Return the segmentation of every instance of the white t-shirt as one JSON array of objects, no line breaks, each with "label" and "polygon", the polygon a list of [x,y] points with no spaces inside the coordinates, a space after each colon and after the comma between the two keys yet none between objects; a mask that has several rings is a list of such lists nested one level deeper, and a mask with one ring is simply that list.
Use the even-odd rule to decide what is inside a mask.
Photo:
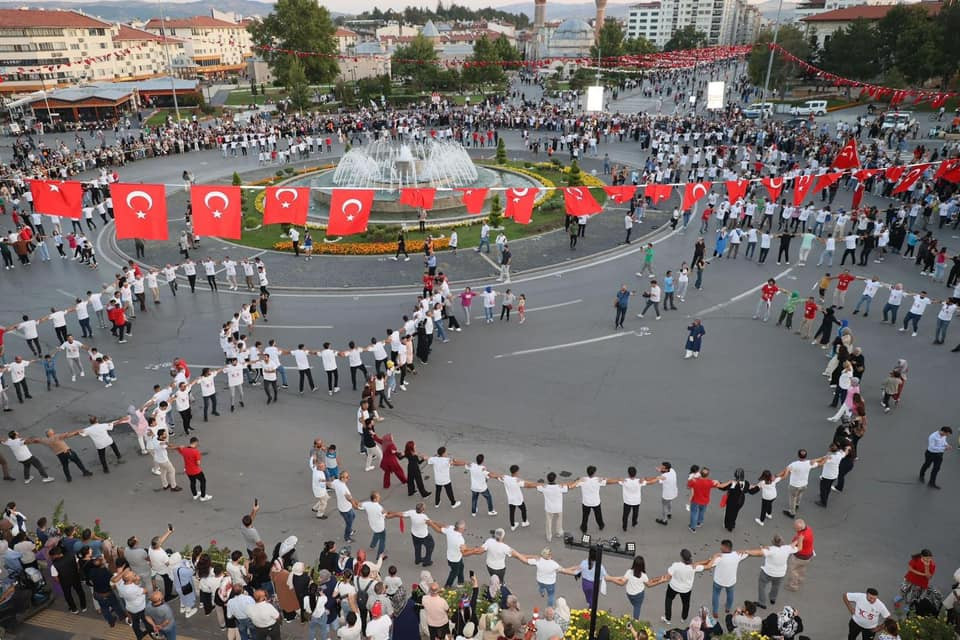
[{"label": "white t-shirt", "polygon": [[62,343],[60,348],[64,351],[67,358],[75,359],[79,359],[80,355],[80,349],[83,345],[78,341],[74,340],[72,343],[68,341]]},{"label": "white t-shirt", "polygon": [[23,438],[10,438],[4,441],[4,442],[12,451],[15,457],[18,462],[23,462],[30,459],[32,455],[28,446],[24,442]]},{"label": "white t-shirt", "polygon": [[789,484],[793,487],[807,487],[808,481],[810,471],[814,466],[813,462],[809,460],[797,460],[790,464],[787,468],[789,472]]},{"label": "white t-shirt", "polygon": [[[360,504],[360,509],[366,512],[368,520],[371,530],[375,533],[383,532],[385,529],[385,512],[381,504],[370,501],[365,501]],[[338,510],[340,507],[339,494],[338,496]]]},{"label": "white t-shirt", "polygon": [[660,480],[662,487],[662,500],[674,500],[678,495],[678,489],[676,473],[674,469],[669,469],[668,471],[661,473]]},{"label": "white t-shirt", "polygon": [[667,573],[672,577],[668,584],[676,593],[687,593],[691,591],[694,582],[696,572],[702,572],[704,568],[702,565],[689,565],[682,562],[675,562],[667,569]]},{"label": "white t-shirt", "polygon": [[872,280],[867,280],[864,287],[863,295],[868,297],[873,298],[879,289],[881,285],[880,281]]},{"label": "white t-shirt", "polygon": [[527,560],[528,564],[536,567],[536,581],[541,584],[548,585],[556,583],[557,573],[562,567],[556,561],[540,557],[535,559],[533,558]]},{"label": "white t-shirt", "polygon": [[821,474],[821,479],[837,479],[839,475],[839,468],[841,460],[846,456],[847,452],[845,451],[836,451],[827,455],[827,458],[822,467]]},{"label": "white t-shirt", "polygon": [[761,489],[761,497],[765,500],[775,500],[777,496],[776,484],[783,478],[776,476],[768,483],[762,480],[758,484]]},{"label": "white t-shirt", "polygon": [[236,365],[227,365],[224,369],[227,376],[228,386],[231,387],[236,387],[242,385],[243,381],[243,374],[244,368],[238,364]]},{"label": "white t-shirt", "polygon": [[323,367],[325,371],[332,371],[337,369],[336,354],[334,350],[328,348],[321,351],[320,355]]},{"label": "white t-shirt", "polygon": [[485,466],[475,463],[470,463],[467,467],[470,477],[471,491],[480,493],[488,489],[487,480],[489,473]]},{"label": "white t-shirt", "polygon": [[65,312],[63,311],[54,311],[49,314],[49,317],[54,327],[63,327],[66,325]]},{"label": "white t-shirt", "polygon": [[450,458],[443,456],[432,456],[426,462],[434,468],[434,475],[435,485],[440,486],[446,485],[451,483],[450,472]]},{"label": "white t-shirt", "polygon": [[522,488],[523,480],[512,476],[502,476],[501,479],[505,489],[508,505],[520,506],[524,503]]},{"label": "white t-shirt", "polygon": [[773,578],[782,577],[786,575],[788,560],[789,556],[797,552],[797,547],[790,545],[781,545],[777,546],[767,547],[762,550],[764,558],[764,562],[761,568],[768,576]]},{"label": "white t-shirt", "polygon": [[932,302],[928,297],[914,296],[913,302],[910,309],[910,313],[917,315],[922,315],[927,306]]},{"label": "white t-shirt", "polygon": [[108,432],[113,429],[113,425],[108,423],[98,423],[89,426],[81,430],[81,435],[90,438],[96,449],[103,449],[108,447],[114,442]]},{"label": "white t-shirt", "polygon": [[867,593],[858,592],[856,593],[847,593],[846,597],[855,607],[852,617],[853,622],[863,628],[872,629],[880,625],[883,620],[890,616],[888,609],[878,598],[872,603],[867,600]]},{"label": "white t-shirt", "polygon": [[349,499],[351,495],[350,491],[347,485],[341,479],[335,479],[331,484],[336,497],[338,511],[343,512],[348,512],[352,510],[352,504]]},{"label": "white t-shirt", "polygon": [[390,637],[390,632],[392,623],[389,615],[381,615],[380,617],[368,621],[366,627],[366,633],[369,640],[388,640]]},{"label": "white t-shirt", "polygon": [[578,485],[581,491],[581,497],[583,506],[592,507],[601,505],[600,494],[600,487],[606,486],[606,479],[591,477],[584,477],[579,480]]},{"label": "white t-shirt", "polygon": [[447,552],[446,557],[449,562],[460,562],[463,558],[461,547],[465,545],[465,540],[462,534],[455,530],[454,526],[447,526],[442,529],[442,533],[446,536],[447,546]]},{"label": "white t-shirt", "polygon": [[947,322],[951,321],[957,309],[957,305],[956,304],[944,302],[941,307],[941,309],[938,314],[938,319]]},{"label": "white t-shirt", "polygon": [[899,306],[901,304],[904,294],[902,289],[891,289],[890,294],[888,298],[888,304],[895,306]]},{"label": "white t-shirt", "polygon": [[126,610],[131,613],[138,613],[144,610],[146,605],[146,598],[143,585],[133,583],[129,583],[119,582],[116,587],[117,591],[124,603]]},{"label": "white t-shirt", "polygon": [[735,585],[737,580],[737,571],[739,563],[749,556],[745,553],[733,551],[726,553],[722,553],[715,563],[713,568],[714,574],[714,582],[721,587],[730,587]]},{"label": "white t-shirt", "polygon": [[426,523],[429,518],[427,514],[423,513],[418,513],[414,510],[408,510],[403,512],[403,516],[409,518],[411,523],[410,532],[413,537],[424,538],[430,534]]},{"label": "white t-shirt", "polygon": [[208,397],[214,395],[216,390],[215,379],[216,373],[204,376],[200,376],[199,381],[202,397]]},{"label": "white t-shirt", "polygon": [[309,351],[300,349],[295,349],[289,353],[294,357],[296,364],[298,370],[306,370],[310,368],[308,357]]},{"label": "white t-shirt", "polygon": [[37,321],[35,320],[26,320],[19,323],[18,328],[26,340],[38,338]]},{"label": "white t-shirt", "polygon": [[537,487],[537,491],[543,495],[545,513],[562,513],[563,509],[563,494],[567,493],[569,489],[566,485],[547,484]]},{"label": "white t-shirt", "polygon": [[632,569],[628,569],[622,578],[626,581],[625,588],[627,595],[637,595],[643,592],[645,589],[648,578],[647,574],[641,572],[640,576],[635,576]]},{"label": "white t-shirt", "polygon": [[637,505],[641,504],[642,494],[642,488],[647,483],[637,478],[626,478],[619,482],[622,488],[623,503],[626,505]]},{"label": "white t-shirt", "polygon": [[488,538],[482,546],[486,553],[486,565],[491,569],[497,570],[504,569],[506,565],[506,560],[513,551],[510,546],[493,538]]}]

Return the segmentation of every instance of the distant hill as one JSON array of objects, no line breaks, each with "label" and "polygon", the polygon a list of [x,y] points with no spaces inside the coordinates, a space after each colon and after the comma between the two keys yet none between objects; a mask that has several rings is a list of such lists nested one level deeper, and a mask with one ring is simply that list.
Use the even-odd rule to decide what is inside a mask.
[{"label": "distant hill", "polygon": [[[547,20],[554,20],[572,18],[586,18],[594,16],[597,8],[593,2],[569,3],[552,2],[548,1],[546,7]],[[495,6],[499,10],[512,13],[526,13],[532,16],[533,10],[533,2],[516,2]],[[606,10],[606,16],[618,18],[626,17],[630,4],[620,4],[608,3]]]},{"label": "distant hill", "polygon": [[[0,2],[0,8],[14,9],[26,6],[48,9],[64,9],[77,10],[110,22],[122,22],[134,20],[145,20],[159,15],[158,5],[152,2],[133,2],[116,0],[68,2],[53,0],[33,3],[25,2]],[[177,18],[201,15],[209,15],[212,8],[222,11],[246,16],[267,15],[272,9],[272,3],[249,0],[207,0],[192,2],[164,2],[164,15],[169,18]]]}]

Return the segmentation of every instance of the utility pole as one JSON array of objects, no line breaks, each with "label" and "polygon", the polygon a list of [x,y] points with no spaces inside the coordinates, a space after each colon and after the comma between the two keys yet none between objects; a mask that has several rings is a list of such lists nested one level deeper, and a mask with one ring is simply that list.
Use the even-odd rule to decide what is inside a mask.
[{"label": "utility pole", "polygon": [[766,115],[764,104],[769,89],[769,85],[775,52],[774,46],[777,44],[783,0],[779,0],[771,46],[765,80],[760,102],[761,108],[760,119],[763,120]]},{"label": "utility pole", "polygon": [[166,28],[162,2],[159,2],[161,27],[161,35],[163,39],[163,45],[167,66],[167,68],[171,83],[171,87],[176,119],[176,127],[179,128],[180,124],[180,115],[174,77],[169,50],[167,43]]}]

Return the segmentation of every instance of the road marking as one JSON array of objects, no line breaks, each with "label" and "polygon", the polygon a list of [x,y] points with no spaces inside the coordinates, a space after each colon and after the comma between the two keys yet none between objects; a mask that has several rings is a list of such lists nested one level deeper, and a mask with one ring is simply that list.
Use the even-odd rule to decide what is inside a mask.
[{"label": "road marking", "polygon": [[71,298],[76,298],[76,295],[72,293],[66,291],[62,289],[56,289],[57,292],[67,296]]},{"label": "road marking", "polygon": [[[724,302],[707,308],[687,317],[699,317],[713,312],[726,307],[760,290],[766,284],[765,280],[764,282],[746,291],[731,298]],[[793,267],[785,270],[773,277],[775,280],[783,278],[793,271]]]},{"label": "road marking", "polygon": [[[628,331],[584,340],[538,348],[517,351],[505,354],[501,354],[494,356],[496,359],[515,356],[525,355],[542,352],[565,349],[628,336],[636,336],[639,334],[635,331]],[[649,335],[649,332],[645,332],[644,335]]]},{"label": "road marking", "polygon": [[537,307],[534,307],[526,309],[527,313],[536,311],[553,309],[576,304],[583,302],[582,298],[581,299],[574,300],[555,304]]},{"label": "road marking", "polygon": [[257,322],[254,326],[258,329],[266,328],[267,329],[273,328],[278,329],[333,329],[333,325],[276,325],[268,323],[263,323]]},{"label": "road marking", "polygon": [[476,252],[479,256],[487,262],[488,262],[498,273],[500,269],[500,265],[495,262],[487,255],[482,252]]}]

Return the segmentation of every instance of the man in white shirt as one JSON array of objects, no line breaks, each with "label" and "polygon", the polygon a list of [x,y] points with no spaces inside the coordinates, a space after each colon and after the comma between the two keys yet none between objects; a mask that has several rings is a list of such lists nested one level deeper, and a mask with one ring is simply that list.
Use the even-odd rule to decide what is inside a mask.
[{"label": "man in white shirt", "polygon": [[672,469],[672,464],[664,460],[658,469],[660,475],[657,480],[661,485],[662,490],[661,501],[661,517],[655,520],[658,523],[665,526],[672,517],[672,501],[678,497],[678,488],[676,471]]},{"label": "man in white shirt", "polygon": [[312,377],[312,370],[310,366],[309,359],[310,351],[304,349],[304,344],[300,343],[296,349],[284,352],[294,357],[299,375],[299,393],[304,394],[304,382],[306,379],[309,383],[311,392],[317,390]]},{"label": "man in white shirt", "polygon": [[[630,466],[627,471],[629,477],[618,480],[622,490],[623,505],[622,518],[622,531],[627,532],[628,522],[632,522],[632,526],[636,527],[638,523],[639,508],[642,498],[642,487],[648,484],[648,479],[641,479],[636,477],[638,472],[634,466]],[[655,481],[658,479],[649,479],[651,481]]]},{"label": "man in white shirt", "polygon": [[370,612],[371,618],[366,625],[366,635],[369,640],[389,640],[391,632],[392,621],[390,616],[384,614],[382,602],[375,602],[371,608]]},{"label": "man in white shirt", "polygon": [[345,522],[344,539],[347,542],[352,542],[356,531],[352,529],[355,516],[354,506],[358,506],[356,502],[353,498],[347,483],[350,479],[350,475],[348,471],[341,471],[339,477],[333,480],[330,485],[334,492],[336,499],[338,511]]},{"label": "man in white shirt", "polygon": [[715,618],[720,619],[718,614],[719,608],[719,601],[721,592],[725,592],[726,596],[725,605],[725,614],[730,614],[735,598],[735,588],[737,580],[737,571],[740,562],[748,557],[748,552],[734,551],[732,541],[726,539],[721,541],[721,552],[713,557],[710,564],[713,568],[714,576],[712,595],[712,611]]},{"label": "man in white shirt", "polygon": [[[500,479],[504,486],[509,510],[509,515],[511,530],[515,530],[519,526],[528,527],[530,523],[527,519],[527,513],[522,490],[524,488],[532,488],[538,485],[529,483],[517,476],[519,470],[519,466],[515,464],[509,467],[510,475],[490,474]],[[519,509],[522,519],[518,522],[516,519],[516,511]]]},{"label": "man in white shirt", "polygon": [[492,536],[483,543],[482,548],[486,552],[485,562],[489,575],[497,575],[503,584],[505,581],[505,570],[507,558],[513,556],[523,560],[524,558],[508,545],[503,542],[505,535],[505,529],[499,528],[492,532]]},{"label": "man in white shirt", "polygon": [[[958,302],[957,297],[942,301],[940,312],[938,312],[934,344],[944,344],[947,330],[950,323],[957,311],[958,307]],[[958,348],[953,351],[958,351]]]},{"label": "man in white shirt", "polygon": [[798,451],[798,460],[791,463],[782,471],[780,475],[789,475],[789,508],[782,512],[789,517],[794,518],[799,508],[800,502],[808,484],[809,474],[811,470],[822,464],[822,460],[807,460],[807,452],[804,448]]},{"label": "man in white shirt", "polygon": [[220,416],[217,405],[216,387],[215,378],[220,373],[220,369],[203,368],[200,376],[194,384],[199,384],[203,403],[203,418],[204,422],[208,422],[208,410],[212,408],[210,412],[215,416]]},{"label": "man in white shirt", "polygon": [[646,303],[641,313],[637,314],[639,318],[643,318],[648,309],[653,305],[656,315],[656,319],[660,319],[659,303],[661,298],[661,289],[658,285],[656,280],[651,280],[648,290],[642,294],[646,299]]},{"label": "man in white shirt", "polygon": [[141,577],[129,569],[113,576],[111,580],[124,604],[124,610],[130,615],[132,628],[136,637],[141,639],[149,634],[145,618],[146,596],[146,589],[141,583]]},{"label": "man in white shirt", "polygon": [[791,544],[784,545],[780,534],[775,534],[772,539],[772,546],[763,546],[758,549],[745,552],[751,556],[762,556],[764,560],[758,579],[758,598],[757,603],[760,608],[766,609],[768,597],[771,605],[775,604],[783,579],[787,572],[788,560],[791,555],[797,552],[799,548]]},{"label": "man in white shirt", "polygon": [[[332,396],[335,393],[339,392],[339,376],[338,367],[336,359],[339,354],[331,348],[331,342],[323,342],[323,350],[319,352],[324,370],[327,376],[328,388],[328,394]],[[303,386],[303,375],[301,372],[301,394]],[[311,378],[311,386],[313,389],[313,383]]]},{"label": "man in white shirt", "polygon": [[872,276],[869,280],[865,280],[864,290],[860,299],[857,303],[853,312],[853,315],[858,315],[861,305],[865,305],[864,318],[868,317],[872,300],[881,286],[880,282],[876,276]]},{"label": "man in white shirt", "polygon": [[831,443],[829,449],[829,453],[822,458],[822,467],[820,476],[819,493],[819,500],[814,503],[821,507],[826,507],[828,502],[832,486],[839,476],[839,469],[841,461],[850,453],[848,448],[841,449],[835,443]]},{"label": "man in white shirt", "polygon": [[493,507],[492,497],[487,483],[487,479],[490,474],[486,467],[483,464],[485,458],[483,454],[477,454],[475,463],[471,463],[466,467],[470,477],[471,491],[471,515],[476,517],[479,497],[483,496],[486,500],[488,507],[488,516],[494,516],[498,514]]},{"label": "man in white shirt", "polygon": [[25,375],[26,367],[37,360],[24,360],[17,354],[12,362],[5,366],[3,370],[9,372],[18,398],[18,402],[22,404],[25,398],[32,399],[33,397],[29,392]]},{"label": "man in white shirt", "polygon": [[384,555],[385,551],[386,540],[385,519],[386,513],[380,502],[380,494],[375,491],[370,494],[370,499],[359,504],[359,508],[366,513],[373,536],[370,544],[370,548],[377,547],[377,557]]},{"label": "man in white shirt", "polygon": [[590,514],[593,511],[599,529],[602,531],[604,527],[601,505],[600,494],[600,488],[607,484],[606,478],[599,478],[595,477],[596,467],[591,465],[586,468],[586,475],[574,483],[572,487],[579,487],[581,492],[582,512],[582,517],[580,527],[581,533],[586,533]]},{"label": "man in white shirt", "polygon": [[466,545],[464,535],[466,524],[463,520],[458,521],[453,525],[444,525],[429,519],[427,525],[445,536],[447,548],[446,555],[449,571],[444,587],[451,588],[455,583],[459,586],[464,585],[464,557],[483,553],[486,551],[481,547],[470,548]]},{"label": "man in white shirt", "polygon": [[445,491],[453,509],[460,506],[461,502],[455,499],[452,487],[452,483],[450,475],[450,469],[451,465],[463,466],[463,462],[452,460],[447,454],[446,448],[441,446],[437,449],[437,454],[427,459],[427,463],[433,468],[433,472],[435,483],[435,489],[434,493],[435,501],[435,507],[439,507],[441,499],[441,491]]},{"label": "man in white shirt", "polygon": [[192,385],[184,382],[180,382],[173,394],[175,406],[181,417],[185,435],[189,434],[191,427],[192,413],[190,391]]},{"label": "man in white shirt", "polygon": [[543,495],[544,502],[546,538],[548,542],[552,541],[554,527],[557,534],[562,538],[564,534],[562,521],[563,515],[563,495],[569,491],[568,485],[556,483],[557,474],[550,471],[547,475],[547,484],[537,484],[537,491]]},{"label": "man in white shirt", "polygon": [[[280,359],[281,350],[276,346],[276,342],[273,338],[268,341],[268,345],[263,351],[263,353],[269,356],[275,368],[277,374],[279,374],[282,389],[283,388],[288,388],[285,368]],[[276,380],[276,376],[273,377],[274,381]]]},{"label": "man in white shirt", "polygon": [[386,518],[400,518],[407,517],[410,521],[410,530],[414,548],[415,564],[427,567],[432,565],[432,555],[435,545],[434,539],[430,533],[428,526],[429,517],[425,513],[425,505],[421,502],[416,505],[414,510],[409,510],[402,512],[388,512]]},{"label": "man in white shirt", "polygon": [[904,318],[903,326],[897,330],[901,332],[906,331],[908,324],[913,322],[913,329],[912,336],[916,338],[918,331],[918,324],[919,320],[927,306],[931,303],[931,299],[927,297],[927,291],[921,291],[919,295],[914,295],[913,302],[909,311]]},{"label": "man in white shirt", "polygon": [[895,324],[897,319],[897,315],[904,296],[902,283],[898,283],[891,288],[887,303],[884,306],[882,312],[882,320],[886,323],[889,314],[891,324]]},{"label": "man in white shirt", "polygon": [[72,381],[75,383],[78,373],[80,377],[84,377],[85,373],[80,360],[80,349],[87,349],[81,342],[74,340],[73,335],[68,335],[66,339],[57,349],[64,351],[68,365],[72,375]]},{"label": "man in white shirt", "polygon": [[258,588],[253,595],[255,603],[247,607],[246,612],[249,619],[255,630],[255,638],[269,638],[279,640],[281,634],[280,627],[280,613],[270,601],[267,592]]},{"label": "man in white shirt", "polygon": [[114,421],[106,423],[99,423],[97,416],[90,416],[88,427],[70,433],[68,436],[77,435],[90,438],[96,449],[104,473],[110,473],[107,463],[106,452],[108,448],[112,450],[116,457],[117,464],[122,464],[126,461],[124,461],[115,442],[109,434],[113,429],[115,425],[130,422],[129,416],[124,417]]},{"label": "man in white shirt", "polygon": [[859,636],[866,640],[871,640],[876,632],[881,629],[885,620],[890,617],[890,613],[886,606],[878,598],[879,592],[873,587],[867,589],[865,593],[861,592],[853,592],[845,593],[842,598],[844,604],[847,608],[851,615],[848,638],[854,640]]},{"label": "man in white shirt", "polygon": [[174,465],[170,462],[168,452],[168,434],[166,430],[162,428],[157,428],[155,435],[151,436],[147,446],[153,458],[155,467],[160,471],[161,485],[161,490],[169,490],[175,492],[182,491],[182,487],[176,486],[176,471]]},{"label": "man in white shirt", "polygon": [[31,472],[31,467],[35,468],[40,474],[44,482],[53,482],[54,478],[48,475],[44,466],[40,461],[35,458],[24,440],[17,431],[11,430],[2,442],[11,449],[16,460],[23,465],[24,477],[24,483],[28,484],[32,481]]},{"label": "man in white shirt", "polygon": [[21,323],[6,328],[7,331],[17,330],[22,335],[33,355],[42,356],[42,349],[39,341],[38,324],[46,319],[41,317],[39,320],[31,320],[28,315],[23,315]]}]

